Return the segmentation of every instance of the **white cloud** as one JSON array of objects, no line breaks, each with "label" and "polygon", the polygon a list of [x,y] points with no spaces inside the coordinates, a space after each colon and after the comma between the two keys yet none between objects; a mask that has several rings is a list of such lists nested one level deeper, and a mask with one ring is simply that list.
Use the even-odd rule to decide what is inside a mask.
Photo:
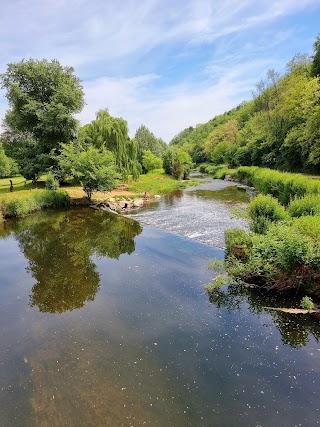
[{"label": "white cloud", "polygon": [[[265,61],[256,61],[235,67],[221,73],[214,68],[215,79],[210,79],[211,67],[206,70],[208,78],[195,86],[186,81],[164,88],[157,88],[153,85],[160,76],[146,75],[133,78],[102,78],[84,85],[87,105],[78,117],[84,124],[92,120],[99,109],[108,108],[111,115],[124,117],[129,123],[130,133],[132,137],[139,125],[144,124],[158,136],[169,142],[173,136],[186,127],[207,121],[216,115],[228,110],[240,103],[244,98],[244,94],[248,95],[256,80],[255,75],[268,67],[269,63]],[[217,74],[222,77],[217,78]]]}]

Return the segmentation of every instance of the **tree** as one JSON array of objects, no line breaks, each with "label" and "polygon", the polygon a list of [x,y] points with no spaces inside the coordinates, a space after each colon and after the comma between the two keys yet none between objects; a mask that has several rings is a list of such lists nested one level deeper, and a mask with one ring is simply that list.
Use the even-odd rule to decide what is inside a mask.
[{"label": "tree", "polygon": [[179,149],[175,146],[171,146],[164,152],[163,157],[163,167],[166,173],[173,176],[176,180],[182,178],[186,179],[189,174],[192,165],[192,161],[191,156],[187,153]]},{"label": "tree", "polygon": [[83,126],[79,132],[78,138],[81,143],[87,145],[92,145],[99,149],[104,148],[110,151],[114,154],[116,166],[124,179],[130,174],[132,174],[135,180],[141,172],[141,167],[137,159],[138,153],[138,147],[135,139],[130,140],[128,133],[128,128],[127,123],[124,119],[112,117],[107,110],[100,110],[96,115],[96,119],[89,124]]},{"label": "tree", "polygon": [[320,36],[318,36],[315,41],[313,47],[314,45],[314,53],[313,60],[311,66],[311,75],[312,77],[316,77],[320,76]]},{"label": "tree", "polygon": [[135,139],[138,144],[138,159],[142,164],[142,158],[145,150],[150,150],[153,155],[157,157],[161,157],[161,156],[166,149],[168,145],[160,138],[156,138],[154,134],[145,126],[141,125],[137,130],[135,134]]},{"label": "tree", "polygon": [[56,60],[51,61],[30,59],[15,63],[8,64],[7,72],[1,75],[2,88],[6,90],[6,96],[9,102],[10,109],[6,114],[4,121],[6,137],[8,148],[13,154],[23,173],[25,173],[25,157],[30,159],[26,178],[37,178],[41,172],[47,171],[49,167],[55,164],[53,152],[59,153],[61,143],[66,143],[72,140],[78,127],[78,122],[72,115],[80,112],[84,104],[82,87],[79,79],[75,76],[73,67],[64,67]]},{"label": "tree", "polygon": [[86,194],[88,199],[91,200],[93,193],[97,191],[109,191],[114,187],[117,176],[114,157],[112,153],[103,148],[99,150],[93,146],[83,147],[79,144],[70,143],[72,144],[65,144],[59,157],[59,161],[60,167],[74,177],[81,185]]},{"label": "tree", "polygon": [[18,169],[16,164],[13,159],[12,159],[6,155],[1,142],[0,143],[0,178],[12,176],[18,173]]},{"label": "tree", "polygon": [[162,159],[155,156],[154,155],[150,150],[145,150],[143,154],[142,160],[142,164],[144,168],[147,172],[151,171],[155,169],[159,169],[162,168]]}]

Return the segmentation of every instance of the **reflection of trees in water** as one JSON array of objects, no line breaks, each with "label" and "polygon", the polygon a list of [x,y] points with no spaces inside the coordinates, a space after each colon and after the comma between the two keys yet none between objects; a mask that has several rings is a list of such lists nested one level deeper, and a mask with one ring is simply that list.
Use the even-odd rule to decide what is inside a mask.
[{"label": "reflection of trees in water", "polygon": [[82,307],[89,301],[93,301],[99,288],[100,277],[91,258],[93,256],[117,259],[124,253],[131,254],[135,248],[134,238],[143,231],[138,222],[101,211],[85,210],[81,209],[35,215],[13,222],[12,227],[23,253],[29,261],[28,270],[37,282],[33,287],[30,299],[31,306],[38,306],[41,312],[60,313]]},{"label": "reflection of trees in water", "polygon": [[219,289],[209,294],[209,301],[218,308],[225,308],[229,310],[242,310],[242,303],[249,303],[249,311],[257,314],[265,312],[270,314],[275,325],[278,329],[281,335],[283,343],[289,345],[294,348],[298,348],[304,346],[308,343],[309,335],[313,336],[318,343],[320,340],[320,327],[319,320],[311,315],[296,315],[278,311],[271,310],[267,307],[287,307],[291,305],[293,301],[289,301],[282,295],[239,285],[231,285],[223,289]]}]

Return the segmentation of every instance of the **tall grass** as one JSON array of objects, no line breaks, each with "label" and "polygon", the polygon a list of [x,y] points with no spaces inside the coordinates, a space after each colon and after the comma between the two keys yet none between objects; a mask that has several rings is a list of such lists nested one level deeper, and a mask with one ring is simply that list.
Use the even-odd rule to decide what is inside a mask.
[{"label": "tall grass", "polygon": [[233,174],[233,176],[243,182],[245,182],[249,185],[254,186],[259,191],[264,194],[270,194],[279,200],[282,204],[287,205],[295,198],[300,198],[308,194],[320,194],[320,182],[298,174],[292,174],[273,170],[265,168],[243,166],[238,168]]},{"label": "tall grass", "polygon": [[0,207],[1,209],[1,214],[5,217],[21,217],[33,212],[39,210],[46,208],[56,208],[65,207],[70,204],[70,198],[67,192],[61,190],[57,191],[45,190],[38,190],[27,197],[23,197],[12,199],[2,199]]}]

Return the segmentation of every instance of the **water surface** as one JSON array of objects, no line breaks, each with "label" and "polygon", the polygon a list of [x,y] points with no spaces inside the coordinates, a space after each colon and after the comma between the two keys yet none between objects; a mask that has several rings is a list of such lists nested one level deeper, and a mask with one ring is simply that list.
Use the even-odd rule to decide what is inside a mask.
[{"label": "water surface", "polygon": [[0,426],[38,426],[187,426],[319,426],[319,400],[320,366],[319,323],[311,318],[286,315],[264,309],[264,305],[280,304],[284,302],[254,293],[251,289],[223,289],[209,299],[202,286],[211,279],[207,267],[210,258],[223,258],[223,251],[161,230],[141,225],[135,221],[101,211],[81,209],[51,213],[43,213],[7,223],[1,231],[0,250],[0,337]]},{"label": "water surface", "polygon": [[205,181],[202,185],[195,187],[190,187],[186,190],[178,190],[170,194],[165,196],[158,202],[150,202],[149,206],[142,209],[131,212],[128,215],[138,220],[142,223],[162,229],[179,235],[185,237],[217,247],[223,248],[225,243],[224,236],[225,230],[231,228],[238,228],[247,229],[247,221],[236,214],[236,211],[243,211],[249,202],[252,196],[252,189],[235,183],[219,180],[213,180],[207,177]]}]

